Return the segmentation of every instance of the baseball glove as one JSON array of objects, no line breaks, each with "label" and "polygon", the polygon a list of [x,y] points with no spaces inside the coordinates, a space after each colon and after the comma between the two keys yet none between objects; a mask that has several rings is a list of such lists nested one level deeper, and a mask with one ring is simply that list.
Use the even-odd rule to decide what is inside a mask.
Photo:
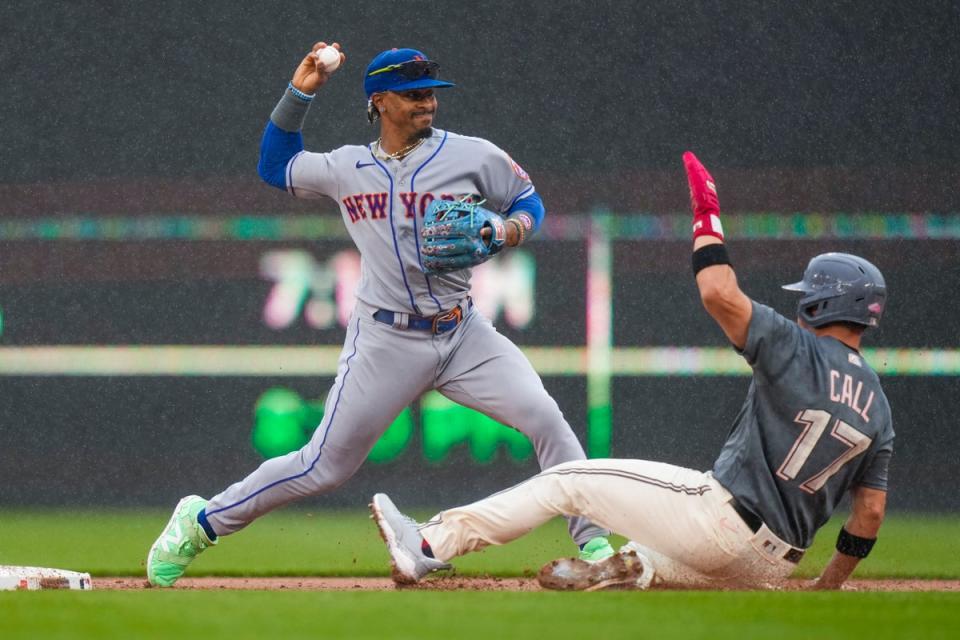
[{"label": "baseball glove", "polygon": [[428,207],[421,232],[422,242],[420,249],[424,270],[431,274],[446,272],[467,268],[484,262],[501,250],[506,238],[503,216],[482,207],[483,201],[473,203],[464,198],[458,201],[435,200]]}]

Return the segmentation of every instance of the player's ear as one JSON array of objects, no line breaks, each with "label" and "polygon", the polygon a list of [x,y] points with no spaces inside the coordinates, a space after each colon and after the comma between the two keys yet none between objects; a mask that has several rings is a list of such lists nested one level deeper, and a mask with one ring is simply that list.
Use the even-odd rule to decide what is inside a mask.
[{"label": "player's ear", "polygon": [[375,93],[370,96],[367,105],[367,119],[370,124],[373,124],[380,116],[382,104],[382,94]]}]

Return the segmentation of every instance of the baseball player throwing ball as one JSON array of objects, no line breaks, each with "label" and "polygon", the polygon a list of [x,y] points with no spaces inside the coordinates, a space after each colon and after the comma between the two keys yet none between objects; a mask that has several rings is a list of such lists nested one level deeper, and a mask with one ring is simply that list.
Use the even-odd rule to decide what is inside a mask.
[{"label": "baseball player throwing ball", "polygon": [[[367,145],[349,145],[324,153],[304,152],[301,128],[318,91],[345,60],[338,44],[319,43],[304,57],[269,120],[262,139],[258,174],[269,184],[302,198],[329,197],[338,203],[345,224],[363,259],[355,310],[348,327],[335,381],[326,399],[324,419],[304,449],[266,461],[257,470],[209,500],[194,496],[183,498],[147,556],[148,581],[157,586],[172,586],[197,554],[266,513],[297,498],[328,493],[347,481],[358,469],[382,433],[405,407],[431,388],[522,432],[532,441],[542,469],[586,457],[580,443],[523,353],[474,308],[470,299],[470,267],[523,242],[537,230],[545,209],[527,173],[502,150],[488,141],[433,128],[438,101],[435,91],[455,85],[438,78],[438,64],[415,49],[391,49],[378,54],[363,74],[368,120],[379,121],[379,137]],[[577,515],[570,519],[570,532],[586,559],[596,561],[614,554],[602,530]]]},{"label": "baseball player throwing ball", "polygon": [[[839,533],[835,554],[815,584],[817,588],[838,588],[873,547],[885,510],[888,466],[894,437],[890,409],[877,377],[858,351],[863,331],[878,325],[887,299],[883,276],[871,263],[852,255],[831,252],[812,258],[801,281],[783,288],[801,293],[795,323],[747,297],[740,289],[723,241],[719,205],[712,177],[691,152],[684,155],[693,208],[693,269],[704,306],[754,372],[747,398],[711,471],[702,472],[651,461],[604,459],[568,462],[551,468],[510,489],[470,505],[446,510],[420,526],[403,516],[385,494],[375,494],[371,508],[391,554],[396,582],[415,582],[430,571],[449,567],[447,560],[492,544],[503,544],[525,534],[558,514],[583,516],[632,540],[618,554],[592,565],[573,558],[555,561],[540,569],[541,585],[556,589],[596,589],[616,584],[643,588],[652,584],[701,588],[775,586],[787,578],[848,490],[852,493],[852,513]],[[689,402],[710,402],[706,388]]]}]

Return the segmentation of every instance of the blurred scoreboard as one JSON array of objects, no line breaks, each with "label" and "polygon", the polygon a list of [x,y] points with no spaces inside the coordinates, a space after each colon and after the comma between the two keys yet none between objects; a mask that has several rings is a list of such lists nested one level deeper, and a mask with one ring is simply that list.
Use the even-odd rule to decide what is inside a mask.
[{"label": "blurred scoreboard", "polygon": [[[321,419],[360,274],[360,258],[337,219],[151,219],[0,222],[0,449],[8,454],[0,472],[4,503],[165,503],[187,491],[215,492],[247,473],[264,458],[301,447]],[[598,216],[551,216],[539,239],[475,269],[472,294],[479,309],[527,353],[589,454],[658,459],[708,469],[746,392],[749,371],[702,309],[689,266],[690,254],[687,216]],[[913,506],[943,507],[959,500],[936,489],[958,437],[943,427],[942,407],[926,400],[938,397],[960,411],[954,390],[960,365],[952,291],[960,265],[960,218],[903,215],[899,217],[746,216],[729,226],[730,250],[742,287],[757,300],[791,316],[795,299],[778,286],[798,279],[812,254],[839,249],[861,254],[883,268],[892,297],[882,329],[869,338],[868,358],[882,375],[898,424],[922,425],[926,436],[898,442],[898,462],[922,477],[908,497]],[[324,504],[354,504],[387,487],[411,505],[468,500],[521,480],[538,469],[529,442],[517,432],[431,393],[398,415],[356,478]],[[178,452],[178,475],[164,474],[172,442]],[[690,401],[706,383],[711,391],[709,405]],[[21,482],[41,466],[46,472],[38,483]],[[477,469],[465,483],[463,469]]]},{"label": "blurred scoreboard", "polygon": [[[0,304],[4,319],[0,345],[188,344],[339,344],[344,328],[354,306],[354,294],[360,275],[360,255],[347,242],[335,241],[278,248],[275,244],[224,242],[170,243],[20,243],[3,246],[0,268]],[[509,331],[522,332],[530,344],[576,344],[582,341],[584,326],[584,254],[577,242],[566,251],[537,251],[547,245],[511,252],[478,268],[473,279],[473,296],[479,308]]]}]

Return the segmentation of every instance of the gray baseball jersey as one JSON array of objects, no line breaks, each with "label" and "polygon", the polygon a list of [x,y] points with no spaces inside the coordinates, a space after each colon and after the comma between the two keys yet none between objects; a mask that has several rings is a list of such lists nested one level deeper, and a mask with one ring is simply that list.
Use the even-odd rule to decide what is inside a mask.
[{"label": "gray baseball jersey", "polygon": [[[465,196],[486,198],[485,207],[505,214],[517,201],[535,193],[528,175],[504,152],[488,141],[434,129],[431,136],[402,160],[382,158],[375,145],[342,147],[328,153],[299,152],[287,162],[285,185],[292,195],[308,198],[326,196],[337,200],[346,226],[361,254],[362,271],[357,305],[349,324],[335,382],[326,399],[324,417],[309,443],[299,451],[266,461],[256,471],[209,500],[205,517],[218,535],[235,532],[265,513],[299,497],[330,492],[352,476],[389,424],[407,406],[431,388],[529,436],[542,468],[586,458],[581,445],[524,354],[469,303],[470,270],[428,277],[421,268],[419,226],[429,204],[435,199],[455,199]],[[459,307],[463,319],[452,329],[439,334],[410,327],[406,314],[430,316]],[[606,533],[583,518],[570,518],[571,535],[579,544]]]},{"label": "gray baseball jersey", "polygon": [[877,376],[858,352],[830,337],[818,337],[765,306],[755,303],[743,355],[754,370],[750,391],[713,469],[714,476],[744,507],[759,517],[775,534],[796,547],[809,548],[817,529],[826,522],[848,489],[856,485],[885,490],[894,437],[890,408]]},{"label": "gray baseball jersey", "polygon": [[[631,539],[627,547],[649,560],[656,583],[687,588],[763,588],[779,585],[793,574],[816,529],[824,523],[848,488],[859,485],[884,490],[893,439],[890,410],[877,378],[858,353],[832,338],[819,337],[755,302],[744,355],[755,371],[748,398],[711,473],[648,460],[599,459],[567,462],[486,499],[440,512],[419,528],[437,558],[444,561],[489,545],[510,542],[560,514],[581,516]],[[766,526],[748,523],[733,503],[732,498],[761,518]]]},{"label": "gray baseball jersey", "polygon": [[375,144],[345,146],[328,153],[301,152],[288,165],[288,191],[299,197],[327,196],[337,201],[346,226],[362,257],[362,274],[356,297],[378,308],[429,315],[451,308],[464,298],[469,289],[470,269],[436,276],[423,274],[419,251],[419,227],[427,207],[435,199],[458,199],[464,195],[486,197],[486,208],[505,214],[517,200],[534,194],[534,187],[526,173],[502,150],[486,140],[434,129],[432,136],[413,152],[399,161],[377,157]]}]

